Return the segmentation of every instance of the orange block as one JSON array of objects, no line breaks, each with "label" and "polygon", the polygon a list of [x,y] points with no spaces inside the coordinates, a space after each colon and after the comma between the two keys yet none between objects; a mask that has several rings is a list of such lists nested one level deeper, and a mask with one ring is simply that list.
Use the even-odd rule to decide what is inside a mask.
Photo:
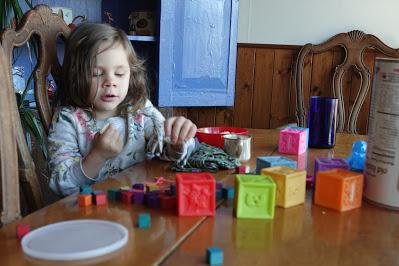
[{"label": "orange block", "polygon": [[363,187],[364,178],[363,174],[343,169],[334,169],[330,170],[317,172],[315,195],[315,203],[318,205],[333,209],[340,211],[345,211],[361,207]]},{"label": "orange block", "polygon": [[80,194],[78,197],[78,205],[83,207],[86,206],[92,205],[92,195],[90,194]]}]

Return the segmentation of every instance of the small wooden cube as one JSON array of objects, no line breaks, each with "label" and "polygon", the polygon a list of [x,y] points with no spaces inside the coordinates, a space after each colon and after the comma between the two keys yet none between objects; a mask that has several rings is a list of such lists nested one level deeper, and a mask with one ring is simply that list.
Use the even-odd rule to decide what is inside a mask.
[{"label": "small wooden cube", "polygon": [[121,201],[124,203],[130,204],[132,203],[133,191],[127,190],[129,191],[121,191]]},{"label": "small wooden cube", "polygon": [[331,169],[333,170],[319,171],[316,178],[315,199],[315,204],[340,211],[345,211],[361,207],[364,177],[363,174],[343,169]]},{"label": "small wooden cube", "polygon": [[210,173],[202,172],[200,173],[180,173],[176,174],[177,201],[178,215],[181,216],[215,216],[215,195],[216,183],[214,177]]},{"label": "small wooden cube", "polygon": [[295,169],[297,168],[297,162],[286,157],[282,156],[263,156],[261,157],[257,157],[256,162],[256,173],[259,174],[261,173],[261,169],[270,167],[281,166],[286,166]]},{"label": "small wooden cube", "polygon": [[91,194],[93,191],[91,187],[87,185],[82,185],[84,186],[80,186],[79,189],[79,193],[82,194]]},{"label": "small wooden cube", "polygon": [[140,183],[135,183],[137,184],[134,184],[133,183],[132,188],[136,190],[140,190],[144,191],[145,189],[145,188],[144,184]]},{"label": "small wooden cube", "polygon": [[27,224],[17,224],[16,229],[16,233],[19,240],[23,240],[22,239],[26,234],[30,232],[30,226]]},{"label": "small wooden cube", "polygon": [[145,195],[144,191],[134,190],[133,193],[133,198],[132,202],[135,204],[143,204],[144,202],[144,195]]},{"label": "small wooden cube", "polygon": [[138,216],[138,228],[145,229],[145,228],[149,228],[151,225],[151,217],[149,213],[140,213]]},{"label": "small wooden cube", "polygon": [[269,176],[273,179],[277,186],[276,205],[285,208],[298,205],[304,203],[305,199],[306,185],[306,171],[294,169],[286,167],[272,167],[268,168],[262,169],[262,175]]},{"label": "small wooden cube", "polygon": [[222,199],[223,197],[223,189],[218,189],[220,188],[216,189],[215,196],[216,196],[216,200],[218,201]]},{"label": "small wooden cube", "polygon": [[228,199],[234,199],[234,187],[226,187],[222,189],[223,197],[223,198]]},{"label": "small wooden cube", "polygon": [[238,165],[240,166],[236,166],[236,168],[235,172],[239,174],[243,174],[247,173],[247,166],[245,165]]},{"label": "small wooden cube", "polygon": [[118,194],[120,191],[119,189],[113,188],[114,189],[109,189],[107,192],[107,194],[108,200],[113,201],[119,200],[118,199]]},{"label": "small wooden cube", "polygon": [[207,263],[210,265],[219,265],[223,264],[223,251],[217,247],[211,247],[207,249],[206,257],[207,259]]},{"label": "small wooden cube", "polygon": [[93,201],[95,205],[105,205],[107,202],[107,198],[105,193],[103,192],[101,193],[94,193],[92,194],[93,198]]},{"label": "small wooden cube", "polygon": [[297,155],[306,152],[307,148],[307,139],[308,139],[306,130],[303,130],[291,128],[287,128],[282,130],[281,130],[279,134],[279,139],[278,150],[280,153],[291,154]]},{"label": "small wooden cube", "polygon": [[164,194],[163,194],[159,196],[160,200],[161,209],[170,210],[176,209],[176,198],[175,196],[171,196]]},{"label": "small wooden cube", "polygon": [[246,218],[269,219],[274,218],[275,203],[276,195],[276,185],[271,177],[260,175],[236,175],[235,186],[236,194],[234,200],[234,204],[235,214],[237,218]]},{"label": "small wooden cube", "polygon": [[92,198],[92,194],[81,194],[79,195],[78,196],[78,205],[82,207],[88,206],[92,205],[93,200]]}]

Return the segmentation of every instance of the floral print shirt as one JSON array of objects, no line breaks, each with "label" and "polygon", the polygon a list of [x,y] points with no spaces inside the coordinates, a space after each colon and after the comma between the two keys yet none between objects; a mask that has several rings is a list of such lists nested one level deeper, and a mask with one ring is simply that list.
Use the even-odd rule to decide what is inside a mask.
[{"label": "floral print shirt", "polygon": [[[52,123],[50,127],[48,139],[49,157],[50,185],[52,190],[61,195],[68,195],[77,191],[81,185],[90,185],[96,182],[100,182],[137,163],[143,161],[146,157],[151,158],[157,156],[164,160],[177,161],[186,160],[194,149],[195,145],[194,139],[186,142],[181,151],[174,150],[172,145],[168,144],[164,144],[164,118],[160,112],[152,105],[150,101],[147,101],[145,107],[133,113],[132,106],[128,106],[126,118],[118,117],[112,117],[101,121],[97,121],[91,117],[86,111],[80,108],[64,107],[57,110],[54,114]],[[89,152],[95,135],[108,123],[109,123],[119,130],[124,139],[124,146],[122,152],[116,157],[106,161],[95,178],[91,178],[86,175],[82,168],[82,160]]]}]

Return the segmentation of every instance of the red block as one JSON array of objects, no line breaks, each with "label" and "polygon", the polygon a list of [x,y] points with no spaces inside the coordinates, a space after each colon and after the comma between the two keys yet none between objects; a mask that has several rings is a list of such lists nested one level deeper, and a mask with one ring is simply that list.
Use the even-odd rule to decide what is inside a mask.
[{"label": "red block", "polygon": [[82,207],[89,206],[92,204],[92,195],[90,194],[80,194],[78,197],[78,205]]},{"label": "red block", "polygon": [[246,166],[244,165],[240,165],[236,167],[236,173],[241,174],[245,174],[247,169],[246,170]]},{"label": "red block", "polygon": [[121,194],[121,201],[124,203],[128,203],[128,204],[132,203],[132,197],[134,192],[132,191],[122,191]]},{"label": "red block", "polygon": [[214,177],[209,173],[177,173],[176,176],[177,201],[178,211],[178,216],[215,216],[215,197],[216,183]]},{"label": "red block", "polygon": [[94,194],[93,196],[93,200],[95,205],[105,205],[107,202],[106,195],[105,193],[101,193],[99,194]]},{"label": "red block", "polygon": [[30,226],[27,224],[19,224],[16,226],[17,236],[20,241],[26,234],[30,232]]},{"label": "red block", "polygon": [[176,205],[176,197],[163,194],[159,196],[160,199],[161,209],[175,209]]}]

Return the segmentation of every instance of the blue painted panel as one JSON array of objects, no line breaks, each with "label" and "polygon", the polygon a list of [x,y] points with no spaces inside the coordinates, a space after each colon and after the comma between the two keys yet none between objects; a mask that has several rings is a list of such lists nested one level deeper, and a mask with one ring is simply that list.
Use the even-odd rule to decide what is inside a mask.
[{"label": "blue painted panel", "polygon": [[232,106],[234,102],[234,93],[236,54],[236,45],[238,10],[238,0],[175,0],[175,1],[161,1],[160,42],[159,87],[159,93],[158,106]]}]

